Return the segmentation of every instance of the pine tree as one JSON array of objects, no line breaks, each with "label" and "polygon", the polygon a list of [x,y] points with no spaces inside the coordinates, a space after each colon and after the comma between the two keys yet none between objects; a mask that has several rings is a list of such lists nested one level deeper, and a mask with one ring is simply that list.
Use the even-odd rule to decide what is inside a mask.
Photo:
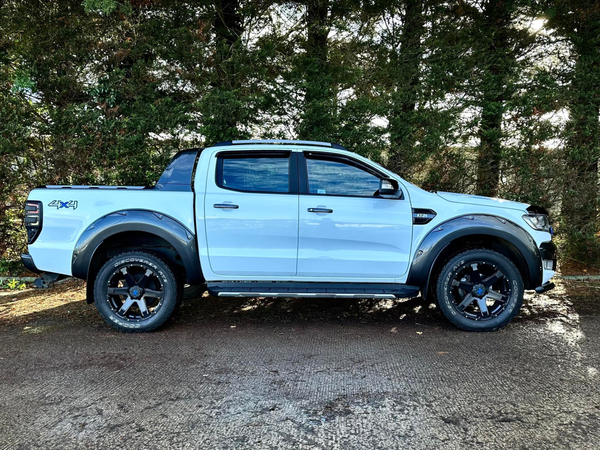
[{"label": "pine tree", "polygon": [[549,18],[548,25],[567,38],[570,44],[574,63],[574,69],[567,73],[565,94],[569,117],[565,132],[566,146],[564,154],[564,163],[566,167],[565,182],[563,186],[562,217],[563,232],[567,238],[569,250],[577,259],[600,262],[600,238],[594,234],[600,232],[600,182],[599,178],[600,136],[600,6],[596,0],[557,0],[548,3],[546,12]]}]

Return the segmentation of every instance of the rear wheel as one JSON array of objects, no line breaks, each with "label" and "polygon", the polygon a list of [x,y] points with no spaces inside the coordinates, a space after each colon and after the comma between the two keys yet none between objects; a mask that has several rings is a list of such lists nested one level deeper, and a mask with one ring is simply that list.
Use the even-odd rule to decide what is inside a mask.
[{"label": "rear wheel", "polygon": [[521,274],[513,262],[503,255],[494,251],[482,249],[474,249],[458,254],[451,258],[442,269],[437,280],[437,286],[436,293],[439,307],[446,317],[459,328],[470,331],[491,331],[499,329],[509,323],[518,312],[522,304],[524,288]]},{"label": "rear wheel", "polygon": [[144,252],[133,251],[117,255],[107,262],[100,270],[95,280],[94,289],[95,304],[100,314],[109,325],[121,331],[130,332],[142,332],[154,330],[165,322],[171,315],[177,306],[179,295],[179,284],[173,272],[167,263],[157,256]]}]

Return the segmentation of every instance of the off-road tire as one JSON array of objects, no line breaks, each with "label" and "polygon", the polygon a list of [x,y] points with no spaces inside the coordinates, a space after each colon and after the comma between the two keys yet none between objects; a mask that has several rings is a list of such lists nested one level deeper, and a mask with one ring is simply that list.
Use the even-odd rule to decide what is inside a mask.
[{"label": "off-road tire", "polygon": [[[129,251],[117,255],[104,264],[97,274],[94,285],[94,299],[97,310],[104,320],[112,327],[120,331],[132,333],[137,332],[146,332],[154,330],[162,325],[169,319],[176,308],[181,297],[180,290],[180,283],[168,263],[156,255],[141,251]],[[117,313],[111,303],[108,293],[108,284],[112,276],[121,269],[134,266],[149,269],[162,285],[163,295],[160,301],[160,307],[158,311],[147,318],[135,319],[125,318]]]},{"label": "off-road tire", "polygon": [[[449,321],[461,329],[468,331],[495,331],[505,326],[518,314],[523,302],[524,286],[521,273],[514,263],[507,257],[497,252],[486,249],[471,249],[451,256],[438,273],[435,286],[435,295],[438,307]],[[473,264],[481,264],[496,268],[505,276],[501,279],[508,287],[506,294],[507,300],[499,313],[488,318],[465,317],[465,313],[461,312],[453,290],[457,288],[453,285],[453,281],[464,269]]]}]

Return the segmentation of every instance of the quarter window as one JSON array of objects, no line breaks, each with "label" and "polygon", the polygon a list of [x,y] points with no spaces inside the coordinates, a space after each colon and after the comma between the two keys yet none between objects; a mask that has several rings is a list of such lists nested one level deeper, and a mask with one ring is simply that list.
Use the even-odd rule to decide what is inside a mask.
[{"label": "quarter window", "polygon": [[312,194],[348,196],[373,197],[379,188],[380,179],[376,176],[357,167],[346,163],[332,160],[314,159],[306,159],[308,176],[309,192]]},{"label": "quarter window", "polygon": [[239,191],[271,193],[286,193],[290,192],[289,185],[289,156],[281,157],[277,156],[235,157],[219,156],[218,172],[217,183],[220,187]]}]

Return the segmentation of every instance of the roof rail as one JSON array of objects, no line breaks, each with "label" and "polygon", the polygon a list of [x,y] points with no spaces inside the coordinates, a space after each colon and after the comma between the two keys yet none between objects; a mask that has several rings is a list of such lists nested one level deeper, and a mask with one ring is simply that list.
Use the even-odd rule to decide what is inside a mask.
[{"label": "roof rail", "polygon": [[216,144],[214,146],[246,145],[257,144],[268,144],[291,145],[303,145],[314,146],[327,147],[344,150],[348,150],[346,148],[338,144],[318,141],[296,140],[267,139],[266,139],[264,140],[239,140],[223,141]]}]

